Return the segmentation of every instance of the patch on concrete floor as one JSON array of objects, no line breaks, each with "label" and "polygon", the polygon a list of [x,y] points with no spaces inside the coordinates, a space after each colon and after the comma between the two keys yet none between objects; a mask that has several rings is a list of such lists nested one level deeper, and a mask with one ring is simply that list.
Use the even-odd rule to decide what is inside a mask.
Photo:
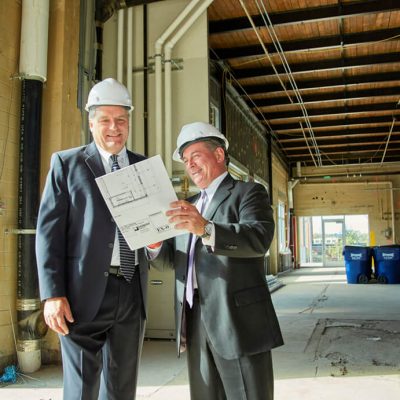
[{"label": "patch on concrete floor", "polygon": [[400,369],[400,321],[392,320],[354,320],[320,319],[317,324],[305,350],[314,354],[315,370],[315,376],[341,376],[349,374],[357,375],[366,374],[399,373]]}]

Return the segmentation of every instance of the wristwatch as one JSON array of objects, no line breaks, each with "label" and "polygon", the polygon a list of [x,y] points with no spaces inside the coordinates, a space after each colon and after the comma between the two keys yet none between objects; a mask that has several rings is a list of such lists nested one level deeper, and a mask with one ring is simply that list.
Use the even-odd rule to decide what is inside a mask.
[{"label": "wristwatch", "polygon": [[208,221],[204,227],[204,232],[200,237],[203,239],[209,239],[211,236],[213,227],[213,223],[210,221]]}]

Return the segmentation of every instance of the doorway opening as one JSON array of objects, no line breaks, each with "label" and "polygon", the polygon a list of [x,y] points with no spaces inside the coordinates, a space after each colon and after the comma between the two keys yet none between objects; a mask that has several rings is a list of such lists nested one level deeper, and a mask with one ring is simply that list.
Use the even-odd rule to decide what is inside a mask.
[{"label": "doorway opening", "polygon": [[317,266],[344,266],[343,249],[344,245],[365,246],[369,246],[369,234],[368,215],[339,215],[334,216],[317,216],[299,217],[299,250],[300,266],[314,265]]}]

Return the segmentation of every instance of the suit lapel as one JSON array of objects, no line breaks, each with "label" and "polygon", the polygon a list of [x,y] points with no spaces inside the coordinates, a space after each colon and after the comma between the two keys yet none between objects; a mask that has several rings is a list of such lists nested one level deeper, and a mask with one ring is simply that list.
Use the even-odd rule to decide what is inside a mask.
[{"label": "suit lapel", "polygon": [[86,157],[85,161],[91,171],[96,178],[104,175],[105,173],[104,167],[102,162],[100,153],[98,151],[96,146],[94,142],[91,142],[86,148],[85,153]]},{"label": "suit lapel", "polygon": [[[229,197],[234,186],[234,179],[228,174],[225,178],[221,183],[213,197],[203,217],[210,220],[222,202],[228,197]],[[189,254],[189,250],[191,234],[187,234],[176,236],[177,243],[177,247],[185,251]],[[200,193],[196,195],[187,199],[190,203],[195,204],[198,200],[200,196]]]},{"label": "suit lapel", "polygon": [[135,156],[131,151],[127,150],[128,157],[129,161],[129,165],[133,164],[137,161]]},{"label": "suit lapel", "polygon": [[[105,173],[101,156],[94,142],[91,142],[86,148],[85,153],[86,157],[85,161],[95,177],[103,176]],[[127,150],[127,153],[129,161],[129,165],[133,164],[137,161],[137,157],[131,151]]]},{"label": "suit lapel", "polygon": [[225,178],[221,183],[213,197],[204,215],[204,219],[211,219],[220,205],[226,198],[230,196],[231,193],[234,186],[234,181],[232,177],[228,174]]}]

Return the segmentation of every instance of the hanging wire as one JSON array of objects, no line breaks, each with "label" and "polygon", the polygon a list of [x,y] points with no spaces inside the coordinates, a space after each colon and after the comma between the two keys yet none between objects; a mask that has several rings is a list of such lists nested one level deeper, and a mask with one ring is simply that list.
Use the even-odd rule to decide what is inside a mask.
[{"label": "hanging wire", "polygon": [[[301,122],[300,123],[301,128],[312,158],[315,165],[322,166],[321,154],[318,147],[311,123],[300,92],[297,85],[290,67],[289,63],[288,63],[281,45],[264,4],[258,0],[255,0],[256,5],[261,16],[264,22],[264,24],[270,35],[271,39],[283,66],[287,77],[303,114],[304,119],[309,131],[309,139],[306,135]],[[282,86],[290,101],[294,103],[291,96],[288,92],[286,87],[283,83],[278,73],[278,78]],[[314,149],[317,162],[315,160],[313,154],[307,140],[311,140],[312,146]],[[263,43],[263,48],[267,55],[269,54],[266,48]],[[247,16],[251,18],[247,10],[245,10]],[[271,65],[273,62],[271,58],[270,58]],[[254,23],[252,23],[253,27],[254,30]],[[259,40],[261,39],[258,34]],[[276,71],[275,67],[273,71]]]}]

